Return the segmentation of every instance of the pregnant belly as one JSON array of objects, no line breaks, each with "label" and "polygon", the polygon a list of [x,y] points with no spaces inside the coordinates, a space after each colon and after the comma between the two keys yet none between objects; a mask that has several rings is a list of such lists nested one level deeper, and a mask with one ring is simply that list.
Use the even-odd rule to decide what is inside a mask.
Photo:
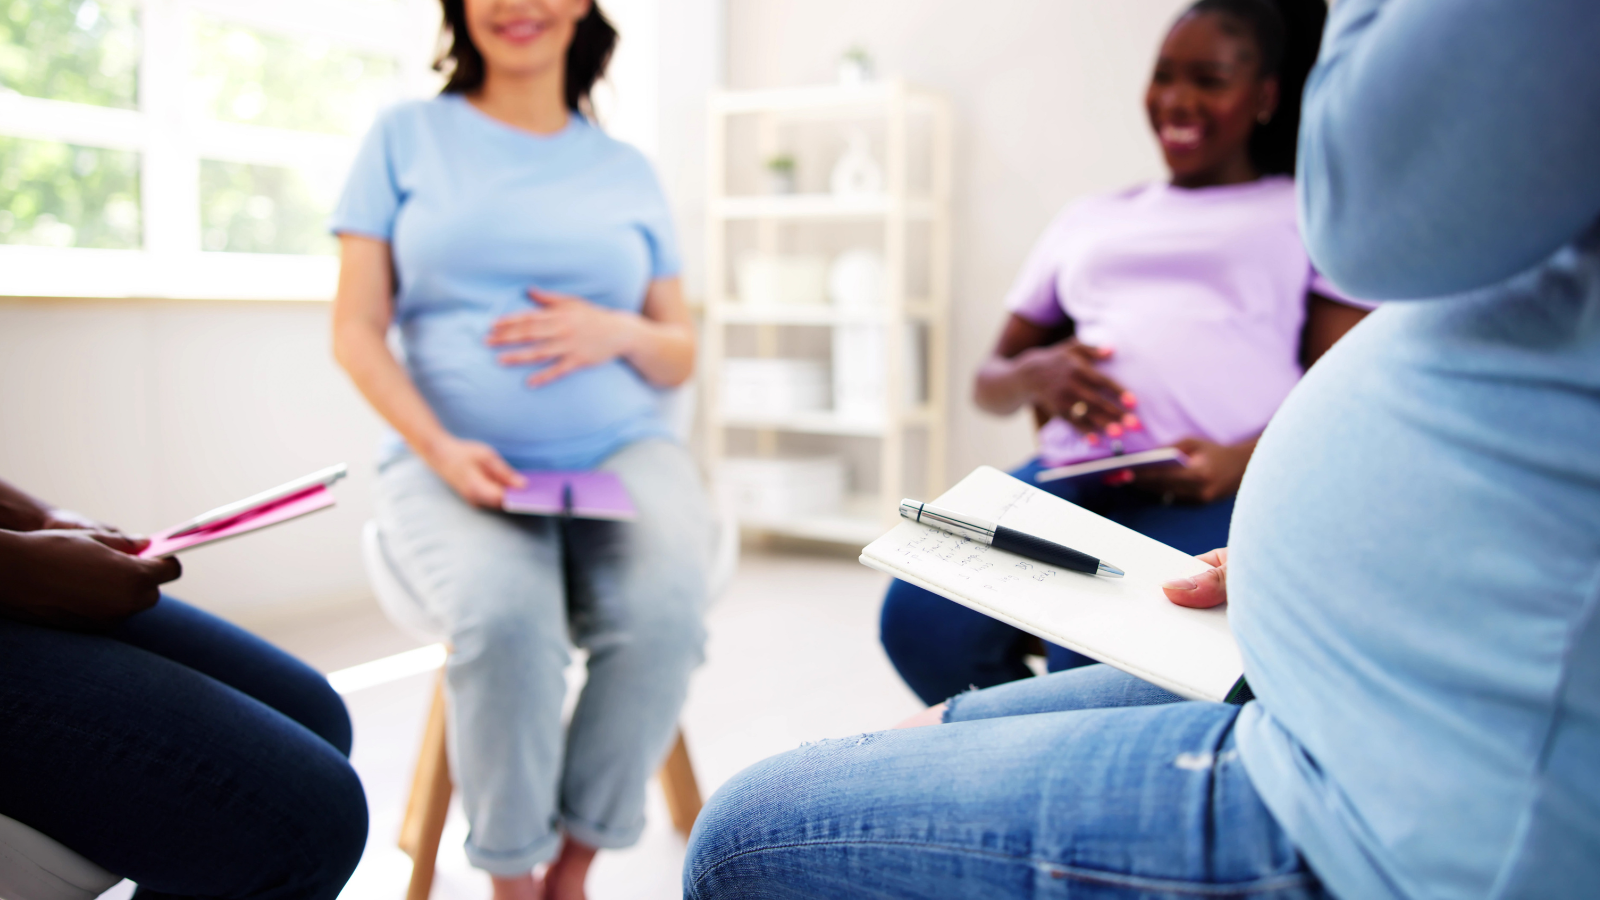
[{"label": "pregnant belly", "polygon": [[419,342],[407,345],[408,363],[415,384],[448,430],[460,437],[481,441],[504,450],[583,438],[622,427],[632,421],[657,415],[657,394],[630,365],[617,361],[582,369],[541,387],[530,387],[526,382],[534,368],[499,366],[492,352],[475,338],[465,347],[458,342]]}]

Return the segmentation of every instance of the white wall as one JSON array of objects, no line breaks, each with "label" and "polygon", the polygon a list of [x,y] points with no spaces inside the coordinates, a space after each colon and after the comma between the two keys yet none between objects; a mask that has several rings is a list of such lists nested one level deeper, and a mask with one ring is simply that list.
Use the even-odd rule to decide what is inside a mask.
[{"label": "white wall", "polygon": [[367,593],[358,552],[359,527],[371,515],[369,495],[378,422],[330,358],[326,304],[119,300],[97,301],[0,299],[0,476],[42,498],[139,532],[157,531],[205,510],[340,461],[351,463],[352,477],[336,488],[338,507],[259,534],[184,554],[185,576],[171,589],[178,597],[249,624],[363,600]]},{"label": "white wall", "polygon": [[953,348],[950,475],[957,478],[979,464],[1012,465],[1032,452],[1031,424],[1022,413],[1004,422],[976,411],[970,400],[971,375],[992,344],[1004,317],[1001,299],[1033,241],[1062,205],[1084,194],[1163,176],[1163,167],[1142,113],[1142,94],[1161,36],[1187,0],[991,0],[981,3],[946,0],[727,0],[727,84],[733,88],[779,87],[830,81],[840,52],[859,42],[874,56],[880,73],[897,74],[950,95],[956,112]]},{"label": "white wall", "polygon": [[706,178],[706,96],[723,79],[723,0],[603,0],[603,8],[620,33],[619,45],[605,81],[595,91],[597,111],[608,133],[633,144],[653,160],[677,220],[684,267],[683,274],[687,295],[695,299],[703,295],[704,201]]}]

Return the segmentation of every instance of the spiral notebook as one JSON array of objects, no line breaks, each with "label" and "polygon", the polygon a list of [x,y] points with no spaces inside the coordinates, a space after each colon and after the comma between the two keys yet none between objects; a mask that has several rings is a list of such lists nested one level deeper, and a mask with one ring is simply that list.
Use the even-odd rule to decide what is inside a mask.
[{"label": "spiral notebook", "polygon": [[1164,581],[1193,576],[1209,568],[1208,564],[992,468],[980,467],[931,503],[994,521],[1099,557],[1125,570],[1125,578],[1093,576],[1062,570],[918,523],[903,521],[863,549],[860,562],[1052,642],[1081,653],[1190,699],[1242,702],[1245,690],[1241,657],[1228,624],[1226,607],[1200,610],[1175,606],[1159,588]]}]

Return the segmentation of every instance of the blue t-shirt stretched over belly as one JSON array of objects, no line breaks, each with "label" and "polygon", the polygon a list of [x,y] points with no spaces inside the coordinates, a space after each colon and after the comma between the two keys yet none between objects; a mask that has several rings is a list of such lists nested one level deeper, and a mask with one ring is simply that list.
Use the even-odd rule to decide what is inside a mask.
[{"label": "blue t-shirt stretched over belly", "polygon": [[649,163],[637,150],[610,137],[576,113],[562,131],[542,137],[505,125],[480,112],[457,94],[397,105],[380,117],[359,150],[330,230],[389,241],[397,275],[396,316],[410,377],[451,434],[489,444],[518,468],[589,468],[634,440],[671,435],[659,412],[659,392],[622,359],[579,370],[539,388],[527,386],[533,367],[502,367],[485,338],[497,317],[534,308],[528,288],[574,295],[613,309],[638,313],[651,280],[676,274],[679,264],[668,207]]},{"label": "blue t-shirt stretched over belly", "polygon": [[1230,618],[1256,698],[1236,721],[1237,747],[1259,795],[1333,894],[1346,900],[1538,900],[1600,895],[1600,156],[1600,21],[1592,0],[1338,0],[1305,98],[1298,183],[1306,244],[1320,270],[1355,295],[1390,300],[1313,366],[1264,432],[1239,492],[1231,529]]}]

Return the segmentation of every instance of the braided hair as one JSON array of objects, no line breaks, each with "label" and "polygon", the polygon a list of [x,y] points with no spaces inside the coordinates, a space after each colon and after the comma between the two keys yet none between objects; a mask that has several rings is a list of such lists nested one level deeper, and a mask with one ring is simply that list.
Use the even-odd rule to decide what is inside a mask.
[{"label": "braided hair", "polygon": [[1316,59],[1327,14],[1325,0],[1198,0],[1185,11],[1184,16],[1206,13],[1218,14],[1224,31],[1250,35],[1258,48],[1261,78],[1277,76],[1280,98],[1276,111],[1268,122],[1257,125],[1251,135],[1248,148],[1252,164],[1263,175],[1294,174],[1302,95],[1306,79]]}]

